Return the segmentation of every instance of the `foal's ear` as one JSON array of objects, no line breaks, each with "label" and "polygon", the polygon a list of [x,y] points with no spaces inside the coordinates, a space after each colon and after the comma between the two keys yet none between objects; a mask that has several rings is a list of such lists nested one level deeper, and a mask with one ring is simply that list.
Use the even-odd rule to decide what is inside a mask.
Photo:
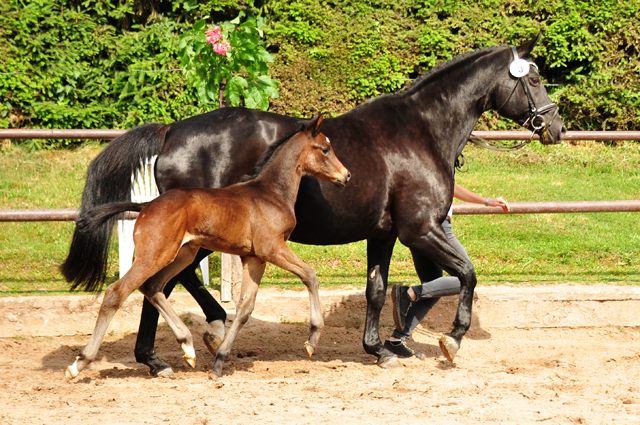
[{"label": "foal's ear", "polygon": [[541,31],[538,35],[533,38],[532,39],[525,42],[517,48],[517,51],[520,58],[528,57],[531,53],[536,44],[542,36],[542,32]]},{"label": "foal's ear", "polygon": [[312,136],[315,137],[320,133],[320,129],[323,123],[323,117],[322,113],[319,113],[313,118],[307,127],[307,130],[311,130],[312,132]]}]

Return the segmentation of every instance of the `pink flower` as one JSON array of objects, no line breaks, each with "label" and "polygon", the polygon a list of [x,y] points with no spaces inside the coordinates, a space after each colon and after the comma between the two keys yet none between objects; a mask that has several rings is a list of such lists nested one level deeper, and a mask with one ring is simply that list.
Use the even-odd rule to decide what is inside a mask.
[{"label": "pink flower", "polygon": [[231,45],[230,45],[229,41],[221,41],[223,42],[213,44],[213,48],[216,53],[221,55],[225,55],[227,51],[231,49]]},{"label": "pink flower", "polygon": [[205,34],[207,38],[207,42],[211,44],[214,44],[219,41],[222,37],[221,29],[219,26],[215,26],[210,28],[205,32]]}]

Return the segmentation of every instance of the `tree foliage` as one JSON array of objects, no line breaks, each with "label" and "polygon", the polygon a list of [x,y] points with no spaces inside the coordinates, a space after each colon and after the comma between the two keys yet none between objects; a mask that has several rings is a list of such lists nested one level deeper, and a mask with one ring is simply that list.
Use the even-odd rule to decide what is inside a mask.
[{"label": "tree foliage", "polygon": [[[127,128],[147,122],[170,122],[210,110],[216,103],[204,103],[181,72],[167,71],[182,68],[179,58],[179,38],[207,15],[207,25],[232,20],[241,13],[266,19],[264,47],[275,57],[268,76],[280,82],[279,98],[271,100],[270,111],[307,117],[320,110],[333,114],[343,113],[370,97],[399,90],[428,69],[464,52],[493,45],[519,43],[542,31],[544,36],[533,53],[569,130],[640,129],[640,24],[637,18],[640,0],[604,0],[597,2],[570,0],[481,0],[473,3],[456,0],[294,0],[155,0],[147,3],[140,0],[0,0],[0,73],[0,127],[63,128]],[[481,123],[484,128],[515,128],[493,114],[487,114]]]}]

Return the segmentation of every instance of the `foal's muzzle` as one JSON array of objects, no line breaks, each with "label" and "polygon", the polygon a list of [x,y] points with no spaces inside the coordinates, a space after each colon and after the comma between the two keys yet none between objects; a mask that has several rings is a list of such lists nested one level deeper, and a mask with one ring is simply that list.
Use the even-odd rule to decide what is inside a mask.
[{"label": "foal's muzzle", "polygon": [[345,168],[343,168],[336,176],[332,181],[336,186],[340,187],[344,187],[351,177],[351,173]]}]

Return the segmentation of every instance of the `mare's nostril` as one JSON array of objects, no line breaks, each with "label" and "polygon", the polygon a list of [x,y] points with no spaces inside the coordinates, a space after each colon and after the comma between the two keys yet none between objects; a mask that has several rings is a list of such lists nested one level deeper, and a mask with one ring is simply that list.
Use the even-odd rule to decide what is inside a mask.
[{"label": "mare's nostril", "polygon": [[351,178],[351,173],[349,172],[347,172],[347,179],[346,177],[347,183]]}]

